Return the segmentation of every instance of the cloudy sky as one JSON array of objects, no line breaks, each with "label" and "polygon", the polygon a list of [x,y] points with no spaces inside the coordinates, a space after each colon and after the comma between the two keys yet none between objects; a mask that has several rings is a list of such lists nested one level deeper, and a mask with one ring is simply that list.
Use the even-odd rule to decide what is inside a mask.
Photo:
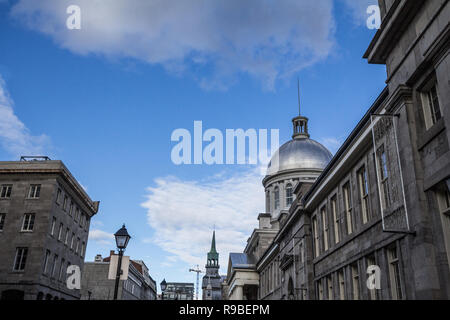
[{"label": "cloudy sky", "polygon": [[[133,238],[127,251],[132,258],[145,260],[158,284],[164,278],[169,281],[194,281],[196,276],[187,270],[195,265],[204,267],[214,225],[217,231],[217,246],[220,254],[221,272],[226,272],[228,253],[242,251],[260,213],[264,211],[263,177],[259,165],[175,165],[169,156],[175,143],[170,140],[172,132],[181,127],[193,132],[194,121],[202,121],[204,129],[280,129],[280,144],[290,139],[291,119],[297,112],[297,76],[301,83],[302,113],[309,117],[311,136],[335,152],[384,87],[385,67],[368,65],[362,56],[375,32],[366,27],[367,7],[376,0],[231,0],[227,1],[195,0],[117,0],[103,1],[81,0],[0,0],[0,160],[18,159],[19,155],[42,154],[63,160],[93,199],[101,201],[101,210],[92,222],[86,260],[92,260],[97,253],[105,255],[114,247],[112,234],[125,222]],[[69,30],[66,26],[68,5],[78,5],[81,9],[81,30]]]}]

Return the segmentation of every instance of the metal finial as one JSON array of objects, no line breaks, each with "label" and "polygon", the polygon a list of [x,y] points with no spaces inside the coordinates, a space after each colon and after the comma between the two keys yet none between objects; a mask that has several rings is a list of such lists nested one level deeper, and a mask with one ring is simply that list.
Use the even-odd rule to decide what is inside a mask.
[{"label": "metal finial", "polygon": [[301,115],[300,102],[300,91],[299,78],[297,79],[298,81],[298,104],[299,112],[299,116]]}]

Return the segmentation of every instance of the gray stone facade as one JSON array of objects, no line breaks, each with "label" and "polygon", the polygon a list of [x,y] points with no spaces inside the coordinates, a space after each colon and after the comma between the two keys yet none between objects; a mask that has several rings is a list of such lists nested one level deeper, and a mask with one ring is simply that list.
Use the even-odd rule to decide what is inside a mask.
[{"label": "gray stone facade", "polygon": [[0,248],[0,291],[2,299],[80,299],[80,290],[69,290],[66,285],[66,270],[69,265],[77,265],[83,271],[84,256],[87,243],[91,217],[97,213],[100,202],[93,202],[61,161],[22,161],[0,162],[0,212],[2,221],[0,231],[0,240],[3,244]]},{"label": "gray stone facade", "polygon": [[[450,3],[445,0],[414,1],[410,0],[379,0],[383,18],[382,25],[370,45],[365,56],[369,63],[387,64],[387,86],[322,172],[312,184],[300,180],[294,191],[296,198],[283,217],[272,220],[269,229],[277,231],[256,263],[255,271],[259,274],[258,299],[319,299],[450,299],[450,150],[448,141],[450,137]],[[369,277],[379,273],[380,284],[374,290],[366,284]],[[252,235],[248,243],[257,243]]]},{"label": "gray stone facade", "polygon": [[[92,262],[86,262],[82,276],[81,295],[81,300],[112,300],[114,296],[115,280],[108,279],[110,264],[110,257],[115,254],[113,250],[108,257],[104,259],[99,255],[96,256],[96,261]],[[157,295],[156,283],[151,277],[146,266],[142,261],[130,260],[127,280],[119,280],[117,300],[157,300]]]}]

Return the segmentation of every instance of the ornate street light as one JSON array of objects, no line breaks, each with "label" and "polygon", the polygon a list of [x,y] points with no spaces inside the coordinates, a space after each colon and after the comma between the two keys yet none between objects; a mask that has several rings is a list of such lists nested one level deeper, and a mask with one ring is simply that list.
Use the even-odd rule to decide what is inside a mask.
[{"label": "ornate street light", "polygon": [[121,229],[120,229],[114,234],[116,242],[117,247],[119,250],[119,255],[117,268],[114,295],[114,300],[117,300],[118,289],[121,272],[121,269],[123,253],[126,248],[131,237],[128,233],[124,223]]},{"label": "ornate street light", "polygon": [[162,296],[162,300],[164,300],[164,293],[167,287],[167,284],[164,278],[163,280],[160,284],[161,289],[162,293],[161,298]]}]

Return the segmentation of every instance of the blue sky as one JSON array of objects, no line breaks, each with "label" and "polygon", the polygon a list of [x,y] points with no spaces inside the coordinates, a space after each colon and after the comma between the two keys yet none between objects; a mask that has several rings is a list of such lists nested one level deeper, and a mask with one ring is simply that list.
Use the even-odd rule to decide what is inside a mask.
[{"label": "blue sky", "polygon": [[[149,1],[145,3],[119,0],[93,5],[88,0],[56,1],[0,0],[0,151],[0,160],[16,160],[23,154],[44,154],[63,161],[88,192],[92,199],[101,201],[100,212],[93,218],[86,260],[92,260],[96,253],[106,255],[114,246],[111,235],[125,222],[132,237],[127,252],[132,258],[144,260],[158,284],[161,280],[195,282],[195,275],[187,271],[196,264],[204,266],[214,224],[217,230],[217,244],[221,259],[221,271],[225,274],[228,252],[242,250],[264,207],[261,176],[255,165],[174,165],[169,157],[175,144],[170,138],[174,129],[185,128],[193,132],[194,121],[202,120],[204,129],[280,129],[280,144],[291,138],[291,118],[297,114],[297,77],[300,77],[302,113],[310,118],[310,136],[325,145],[334,153],[385,86],[385,66],[368,65],[362,56],[375,32],[365,27],[366,7],[376,1],[327,0],[315,1],[228,1],[226,6],[215,1]],[[65,8],[70,4],[79,4],[82,14],[82,30],[67,30]]]}]

